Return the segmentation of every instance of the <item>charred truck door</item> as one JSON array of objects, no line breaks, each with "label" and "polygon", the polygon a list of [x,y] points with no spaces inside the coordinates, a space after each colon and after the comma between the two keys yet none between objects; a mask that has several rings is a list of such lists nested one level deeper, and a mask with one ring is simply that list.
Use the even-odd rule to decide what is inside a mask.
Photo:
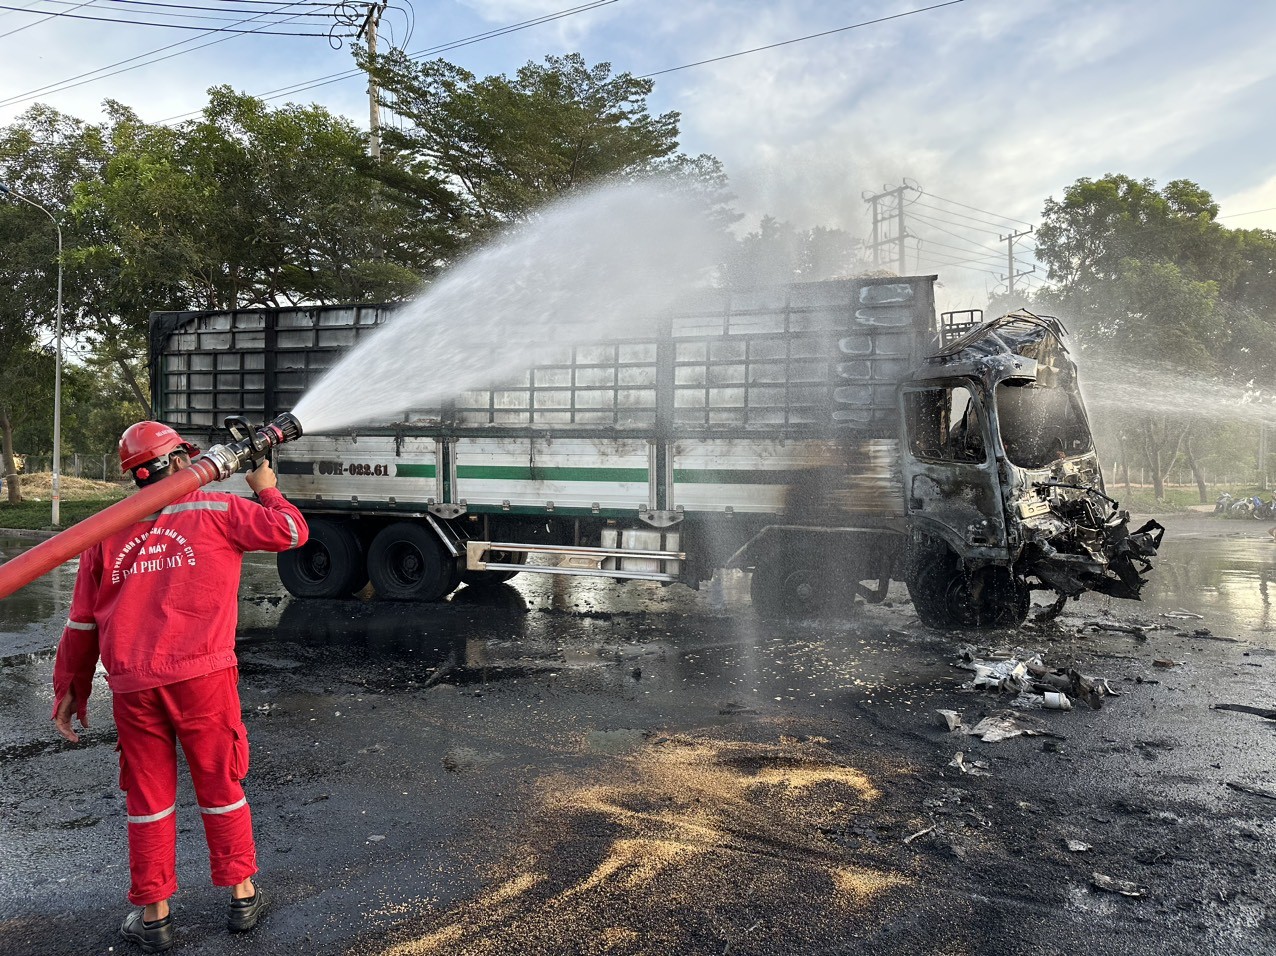
[{"label": "charred truck door", "polygon": [[904,435],[902,464],[912,541],[905,579],[922,621],[933,626],[982,626],[1019,623],[1026,613],[1028,593],[1009,572],[1010,557],[998,465],[985,395],[977,379],[961,378],[919,382],[901,387],[900,398]]}]

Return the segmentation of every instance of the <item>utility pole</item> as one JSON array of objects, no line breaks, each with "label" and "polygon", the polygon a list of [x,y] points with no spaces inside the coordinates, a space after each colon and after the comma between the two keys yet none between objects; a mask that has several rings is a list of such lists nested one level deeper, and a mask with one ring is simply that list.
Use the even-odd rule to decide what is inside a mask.
[{"label": "utility pole", "polygon": [[[907,236],[904,213],[904,194],[906,190],[920,191],[917,187],[906,182],[899,187],[883,186],[883,192],[876,194],[862,193],[862,199],[871,206],[872,239],[868,247],[872,249],[874,267],[880,268],[882,264],[881,248],[887,246],[894,246],[894,260],[900,275],[906,274],[906,253],[905,240]],[[888,235],[891,231],[890,224],[894,220],[894,235]],[[889,204],[887,200],[893,200],[893,205]]]},{"label": "utility pole", "polygon": [[370,69],[368,90],[370,123],[369,154],[374,161],[380,161],[380,114],[377,83],[371,70],[375,65],[377,51],[377,27],[389,0],[373,1],[367,5],[367,13],[356,39],[362,39],[366,33],[368,48]]},{"label": "utility pole", "polygon": [[[14,191],[4,183],[0,183],[0,195],[10,196],[39,210],[54,224],[57,234],[57,274],[55,380],[53,425],[53,452],[51,468],[51,524],[55,527],[60,526],[61,426],[61,407],[63,348],[63,281],[64,261],[61,222],[44,206]],[[11,463],[5,462],[6,468],[11,467]],[[7,480],[14,479],[6,475]]]},{"label": "utility pole", "polygon": [[1005,278],[1008,284],[1007,295],[1013,297],[1015,290],[1015,279],[1021,276],[1025,276],[1033,273],[1037,270],[1035,266],[1027,270],[1017,270],[1014,252],[1015,239],[1033,233],[1033,227],[1029,227],[1024,230],[1013,232],[1007,236],[999,236],[999,240],[1007,242],[1007,260],[1008,272]]}]

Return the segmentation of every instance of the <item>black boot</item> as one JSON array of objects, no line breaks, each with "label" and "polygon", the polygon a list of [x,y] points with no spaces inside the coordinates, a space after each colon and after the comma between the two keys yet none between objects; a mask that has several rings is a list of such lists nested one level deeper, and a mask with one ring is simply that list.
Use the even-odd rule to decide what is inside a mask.
[{"label": "black boot", "polygon": [[228,908],[228,931],[233,932],[246,932],[252,930],[256,925],[266,905],[265,895],[260,887],[255,887],[254,895],[243,899],[232,899]]},{"label": "black boot", "polygon": [[139,910],[130,913],[125,919],[120,930],[120,935],[125,939],[139,946],[144,953],[151,954],[166,951],[174,945],[172,912],[159,920],[147,923],[143,918],[143,911]]}]

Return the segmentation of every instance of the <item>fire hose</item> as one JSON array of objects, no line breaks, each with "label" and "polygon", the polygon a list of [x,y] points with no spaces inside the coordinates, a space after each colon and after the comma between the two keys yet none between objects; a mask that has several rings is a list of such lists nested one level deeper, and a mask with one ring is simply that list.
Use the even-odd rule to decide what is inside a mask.
[{"label": "fire hose", "polygon": [[0,599],[7,597],[49,571],[83,552],[93,545],[129,525],[146,519],[180,498],[213,481],[224,480],[245,467],[256,467],[275,446],[301,437],[302,425],[291,413],[283,413],[273,420],[254,429],[244,417],[227,418],[225,424],[234,442],[213,446],[193,461],[191,465],[141,489],[135,494],[70,527],[15,558],[0,565]]}]

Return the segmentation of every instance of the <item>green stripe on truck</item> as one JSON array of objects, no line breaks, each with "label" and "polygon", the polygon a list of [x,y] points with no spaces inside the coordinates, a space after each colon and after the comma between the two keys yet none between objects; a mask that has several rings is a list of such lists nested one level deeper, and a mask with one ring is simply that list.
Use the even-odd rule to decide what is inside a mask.
[{"label": "green stripe on truck", "polygon": [[424,478],[436,478],[436,466],[433,464],[401,464],[396,465],[395,477]]},{"label": "green stripe on truck", "polygon": [[648,471],[644,468],[545,467],[458,465],[457,472],[458,479],[544,481],[550,480],[569,481],[617,482],[634,482],[647,483]]}]

